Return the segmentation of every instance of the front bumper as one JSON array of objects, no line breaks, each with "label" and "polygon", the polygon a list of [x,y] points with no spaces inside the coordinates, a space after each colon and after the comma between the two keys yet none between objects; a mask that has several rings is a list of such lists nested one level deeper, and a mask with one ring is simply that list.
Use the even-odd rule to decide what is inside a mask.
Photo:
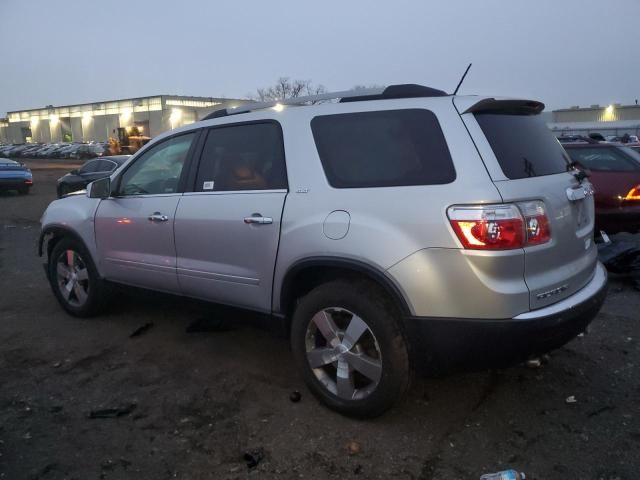
[{"label": "front bumper", "polygon": [[539,355],[560,347],[585,330],[601,308],[607,294],[607,273],[602,264],[598,263],[591,281],[583,288],[571,296],[550,306],[525,313],[510,319],[499,319],[493,320],[475,319],[408,317],[405,322],[414,362],[419,371],[431,373],[442,373],[458,370],[474,370],[504,367],[523,361],[534,355]]},{"label": "front bumper", "polygon": [[632,205],[628,205],[623,207],[614,209],[596,209],[596,230],[603,230],[608,233],[613,234],[621,232],[627,232],[634,233],[640,231],[640,206]]}]

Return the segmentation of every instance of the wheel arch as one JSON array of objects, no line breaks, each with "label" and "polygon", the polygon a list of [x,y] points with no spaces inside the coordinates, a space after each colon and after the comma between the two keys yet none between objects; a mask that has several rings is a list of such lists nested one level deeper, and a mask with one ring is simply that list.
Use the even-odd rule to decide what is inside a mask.
[{"label": "wheel arch", "polygon": [[408,302],[398,285],[382,270],[377,267],[362,261],[348,258],[336,257],[313,257],[297,261],[288,269],[283,278],[278,298],[279,302],[277,312],[286,318],[290,319],[297,298],[305,294],[317,285],[334,279],[348,277],[366,279],[378,285],[384,292],[388,294],[403,316],[410,316],[412,313]]},{"label": "wheel arch", "polygon": [[38,244],[38,254],[41,258],[46,252],[46,258],[48,259],[54,247],[62,238],[69,237],[81,243],[90,254],[91,251],[82,238],[80,234],[68,227],[63,225],[54,224],[43,228],[40,234]]}]

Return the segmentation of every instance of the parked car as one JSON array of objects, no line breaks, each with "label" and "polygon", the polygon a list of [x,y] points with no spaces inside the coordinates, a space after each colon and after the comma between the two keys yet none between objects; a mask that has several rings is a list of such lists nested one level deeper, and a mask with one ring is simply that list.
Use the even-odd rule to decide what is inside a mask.
[{"label": "parked car", "polygon": [[219,110],[197,123],[172,130],[152,140],[112,175],[88,184],[87,195],[71,195],[52,202],[43,214],[40,247],[53,293],[67,313],[82,317],[98,314],[106,303],[111,281],[264,312],[289,331],[292,356],[310,390],[324,403],[343,414],[364,417],[382,414],[408,389],[412,371],[448,367],[504,365],[559,347],[584,330],[597,313],[606,295],[607,273],[597,259],[593,236],[594,208],[591,185],[581,172],[569,169],[568,157],[539,115],[545,106],[537,101],[454,95],[413,84],[332,95],[341,101],[304,105],[327,95]]},{"label": "parked car", "polygon": [[562,135],[557,137],[559,142],[563,144],[568,143],[597,143],[600,141],[591,137],[580,135]]},{"label": "parked car", "polygon": [[590,180],[594,186],[595,196],[596,230],[603,230],[608,233],[615,233],[623,231],[632,232],[640,231],[640,154],[632,148],[620,145],[602,143],[589,145],[569,144],[563,146],[573,161],[582,165],[591,172]]},{"label": "parked car", "polygon": [[57,194],[59,198],[72,192],[84,189],[89,182],[108,176],[128,159],[129,155],[122,155],[118,156],[109,156],[87,161],[81,168],[72,170],[57,180]]},{"label": "parked car", "polygon": [[0,158],[0,191],[16,190],[20,194],[28,194],[33,184],[33,180],[32,173],[26,165],[7,158]]}]

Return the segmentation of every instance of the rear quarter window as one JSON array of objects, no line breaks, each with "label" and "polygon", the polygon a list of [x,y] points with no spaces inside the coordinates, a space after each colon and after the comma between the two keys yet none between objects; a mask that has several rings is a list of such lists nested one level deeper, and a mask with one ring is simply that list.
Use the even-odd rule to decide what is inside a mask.
[{"label": "rear quarter window", "polygon": [[448,184],[455,180],[456,174],[451,156],[437,118],[433,112],[422,109],[408,109],[328,115],[315,117],[310,123],[318,152],[327,178],[331,186],[337,188],[353,188]]},{"label": "rear quarter window", "polygon": [[510,179],[516,179],[549,175],[566,172],[569,161],[562,147],[539,115],[521,115],[494,113],[476,113],[475,117],[491,147],[505,176]]}]

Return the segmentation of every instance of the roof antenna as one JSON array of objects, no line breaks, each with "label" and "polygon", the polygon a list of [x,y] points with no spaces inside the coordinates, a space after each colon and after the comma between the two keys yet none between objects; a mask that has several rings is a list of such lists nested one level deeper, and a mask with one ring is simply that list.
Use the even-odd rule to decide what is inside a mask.
[{"label": "roof antenna", "polygon": [[460,88],[464,80],[472,65],[472,63],[470,63],[466,69],[459,82],[455,90],[452,95],[454,95],[455,96]]}]

